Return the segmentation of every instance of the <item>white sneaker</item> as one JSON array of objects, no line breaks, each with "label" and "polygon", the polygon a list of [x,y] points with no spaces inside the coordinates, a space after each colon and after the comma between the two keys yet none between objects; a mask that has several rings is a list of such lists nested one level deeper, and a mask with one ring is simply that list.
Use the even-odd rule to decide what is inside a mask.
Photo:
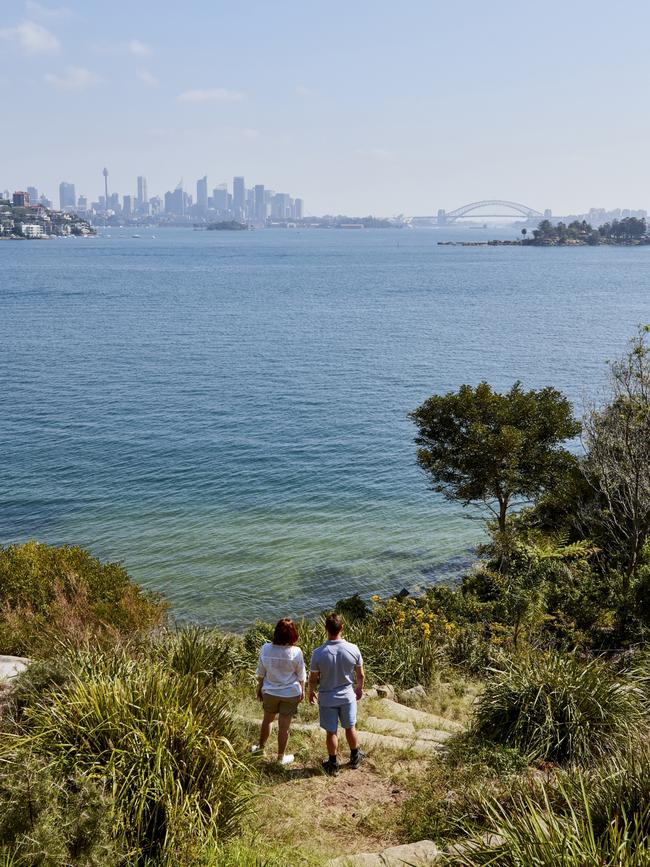
[{"label": "white sneaker", "polygon": [[282,766],[287,766],[293,763],[295,758],[293,754],[284,754],[281,759],[278,759],[278,764]]},{"label": "white sneaker", "polygon": [[252,745],[250,748],[250,753],[254,754],[260,752],[262,749],[259,745],[255,744],[257,745]]}]

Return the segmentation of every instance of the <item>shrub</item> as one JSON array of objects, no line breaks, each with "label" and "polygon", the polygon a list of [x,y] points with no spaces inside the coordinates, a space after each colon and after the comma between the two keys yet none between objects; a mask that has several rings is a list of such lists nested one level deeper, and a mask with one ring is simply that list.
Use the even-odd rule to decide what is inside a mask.
[{"label": "shrub", "polygon": [[599,661],[584,662],[570,655],[550,653],[507,660],[502,670],[490,669],[492,676],[477,703],[474,720],[474,731],[477,736],[519,749],[533,759],[567,763],[585,764],[595,758],[605,758],[614,751],[623,748],[631,735],[646,721],[640,690]]},{"label": "shrub", "polygon": [[5,757],[0,764],[0,851],[6,859],[4,863],[22,867],[29,865],[47,865],[51,867],[64,867],[72,863],[80,867],[109,867],[121,860],[111,840],[110,830],[109,799],[97,784],[77,773],[62,780],[56,779],[43,760],[38,759],[28,752],[18,752]]},{"label": "shrub", "polygon": [[113,640],[145,633],[161,622],[167,605],[159,598],[147,593],[134,584],[123,567],[115,563],[104,564],[79,547],[54,547],[31,541],[27,543],[0,548],[0,645],[5,653],[37,655],[44,653],[60,640],[66,639],[80,645],[92,641]]},{"label": "shrub", "polygon": [[54,688],[24,710],[24,736],[63,778],[74,771],[105,783],[116,796],[112,809],[113,829],[117,839],[123,839],[132,857],[151,856],[165,863],[192,863],[192,852],[235,831],[248,799],[249,770],[236,756],[233,744],[234,732],[223,697],[195,677],[181,676],[161,665],[117,654],[109,655],[80,654],[77,669],[63,687]]}]

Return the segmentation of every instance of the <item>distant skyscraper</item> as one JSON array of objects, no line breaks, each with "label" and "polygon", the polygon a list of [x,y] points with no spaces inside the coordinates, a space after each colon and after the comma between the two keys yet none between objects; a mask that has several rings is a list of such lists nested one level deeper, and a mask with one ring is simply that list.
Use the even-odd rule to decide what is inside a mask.
[{"label": "distant skyscraper", "polygon": [[105,192],[105,198],[104,200],[105,204],[105,208],[108,208],[109,197],[108,192],[108,185],[107,181],[108,175],[108,171],[105,166],[102,172],[104,178]]},{"label": "distant skyscraper", "polygon": [[83,196],[79,196],[77,203],[77,207],[80,211],[84,211],[87,210],[88,206],[87,197]]},{"label": "distant skyscraper", "polygon": [[76,201],[75,188],[74,184],[66,182],[61,182],[59,186],[59,197],[60,209],[63,210],[70,208],[74,209],[76,205]]},{"label": "distant skyscraper", "polygon": [[266,194],[264,185],[255,185],[254,190],[254,206],[255,220],[261,223],[266,221],[267,213],[267,209]]},{"label": "distant skyscraper", "polygon": [[246,190],[246,205],[245,214],[248,219],[254,219],[255,213],[255,195],[253,189]]},{"label": "distant skyscraper", "polygon": [[229,211],[229,199],[228,190],[225,183],[214,188],[212,200],[213,202],[213,208],[217,211],[223,213]]},{"label": "distant skyscraper", "polygon": [[137,181],[137,203],[139,208],[148,203],[147,182],[146,177],[142,176],[138,176]]},{"label": "distant skyscraper", "polygon": [[165,212],[169,214],[181,216],[185,214],[186,197],[182,187],[182,180],[173,192],[167,192],[165,195]]},{"label": "distant skyscraper", "polygon": [[303,219],[304,204],[302,198],[296,198],[293,203],[293,218],[298,221]]},{"label": "distant skyscraper", "polygon": [[116,212],[116,213],[120,211],[120,206],[119,195],[118,193],[114,193],[109,196],[107,203],[107,208]]},{"label": "distant skyscraper", "polygon": [[236,219],[243,219],[246,215],[246,194],[245,181],[244,177],[237,176],[233,178],[233,192],[232,196],[233,200],[233,209]]},{"label": "distant skyscraper", "polygon": [[22,207],[30,205],[30,199],[29,194],[25,191],[14,191],[12,198],[13,205]]},{"label": "distant skyscraper", "polygon": [[27,192],[30,198],[30,202],[33,204],[37,203],[39,198],[37,188],[31,186],[27,186]]},{"label": "distant skyscraper", "polygon": [[123,198],[122,212],[124,216],[132,216],[134,209],[133,197],[130,195],[124,195]]},{"label": "distant skyscraper", "polygon": [[208,208],[208,191],[207,176],[203,176],[201,179],[197,180],[196,189],[197,187],[197,213],[201,216],[205,216]]}]

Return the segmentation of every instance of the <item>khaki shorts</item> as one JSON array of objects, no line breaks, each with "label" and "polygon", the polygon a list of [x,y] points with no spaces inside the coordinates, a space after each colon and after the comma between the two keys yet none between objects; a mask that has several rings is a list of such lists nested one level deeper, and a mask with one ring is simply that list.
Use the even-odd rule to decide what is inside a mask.
[{"label": "khaki shorts", "polygon": [[262,703],[264,711],[276,714],[278,713],[285,716],[293,716],[297,714],[300,697],[281,697],[263,693],[263,701]]}]

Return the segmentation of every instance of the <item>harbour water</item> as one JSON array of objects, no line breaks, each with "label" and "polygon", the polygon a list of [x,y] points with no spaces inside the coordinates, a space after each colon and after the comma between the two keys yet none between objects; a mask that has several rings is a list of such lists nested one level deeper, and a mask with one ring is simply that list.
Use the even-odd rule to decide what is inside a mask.
[{"label": "harbour water", "polygon": [[[570,395],[579,414],[587,398],[598,397],[606,376],[605,360],[621,353],[638,323],[650,321],[650,248],[605,247],[564,249],[439,247],[435,243],[459,233],[421,230],[202,232],[180,229],[142,231],[137,239],[125,228],[94,239],[0,243],[0,544],[34,538],[57,544],[80,544],[104,559],[121,560],[138,582],[169,595],[176,616],[237,627],[260,617],[311,614],[345,595],[421,587],[457,574],[482,536],[481,523],[431,491],[415,464],[414,429],[406,414],[430,394],[485,379],[501,390],[519,378],[527,388],[552,384]],[[475,231],[476,240],[496,233]]]}]

